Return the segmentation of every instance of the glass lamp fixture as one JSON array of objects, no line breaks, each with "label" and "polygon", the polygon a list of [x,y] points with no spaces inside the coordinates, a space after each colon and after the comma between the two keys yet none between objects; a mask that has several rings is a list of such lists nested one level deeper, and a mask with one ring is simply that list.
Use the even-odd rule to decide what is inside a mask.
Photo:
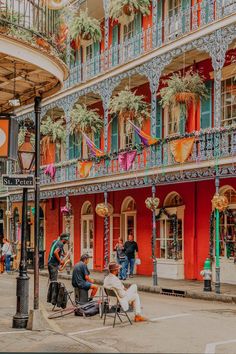
[{"label": "glass lamp fixture", "polygon": [[30,171],[32,167],[34,162],[35,154],[34,148],[30,141],[30,134],[28,131],[25,135],[25,140],[23,144],[19,147],[18,152],[18,156],[20,167],[23,173],[24,172],[28,172]]}]

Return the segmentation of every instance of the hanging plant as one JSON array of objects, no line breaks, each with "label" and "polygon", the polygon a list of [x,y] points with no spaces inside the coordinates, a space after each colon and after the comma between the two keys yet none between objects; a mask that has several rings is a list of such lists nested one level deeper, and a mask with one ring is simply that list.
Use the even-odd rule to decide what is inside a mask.
[{"label": "hanging plant", "polygon": [[185,125],[186,121],[187,109],[190,104],[195,104],[201,99],[206,99],[208,96],[208,92],[206,86],[202,77],[198,73],[194,73],[190,71],[183,76],[182,77],[180,73],[174,74],[167,80],[164,82],[168,85],[161,89],[160,92],[162,98],[160,102],[163,107],[169,106],[171,113],[175,115],[177,110],[178,117],[183,119],[182,126],[182,134],[185,130]]},{"label": "hanging plant", "polygon": [[[140,13],[144,15],[149,15],[150,13],[150,7],[151,1],[149,0],[111,0],[110,3],[110,9],[109,7],[110,16],[113,20],[118,19],[118,20],[123,19],[124,19],[124,16],[128,18],[129,19],[126,19],[131,21],[132,20],[135,13]],[[130,16],[132,18],[130,19],[129,18]]]},{"label": "hanging plant", "polygon": [[40,129],[41,135],[44,137],[41,139],[42,149],[42,153],[45,155],[50,143],[55,143],[60,146],[65,143],[66,139],[66,130],[64,124],[64,120],[62,119],[54,120],[49,116],[47,116],[41,123]]},{"label": "hanging plant", "polygon": [[87,41],[91,40],[94,42],[100,42],[102,38],[101,28],[100,27],[100,23],[97,19],[89,17],[88,15],[88,11],[87,10],[85,11],[80,11],[80,15],[74,14],[71,21],[70,26],[70,31],[72,39],[73,39],[77,40],[79,36],[80,43],[82,39]]},{"label": "hanging plant", "polygon": [[9,12],[5,10],[4,12],[3,8],[0,12],[0,33],[5,33],[9,31],[10,28],[11,30],[12,25],[17,25],[19,22],[22,16],[17,12],[13,11],[9,11]]},{"label": "hanging plant", "polygon": [[[143,100],[146,98],[142,95],[136,95],[136,91],[134,92],[130,91],[126,86],[125,90],[119,92],[117,96],[113,97],[110,102],[110,113],[118,114],[120,119],[129,119],[133,121],[137,126],[142,127],[144,120],[149,117],[150,113],[149,104]],[[132,128],[130,124],[128,125]]]},{"label": "hanging plant", "polygon": [[96,133],[100,132],[103,127],[103,120],[98,113],[96,109],[87,109],[86,105],[76,104],[75,108],[71,111],[70,134],[81,132],[88,133],[92,133],[90,132]]}]

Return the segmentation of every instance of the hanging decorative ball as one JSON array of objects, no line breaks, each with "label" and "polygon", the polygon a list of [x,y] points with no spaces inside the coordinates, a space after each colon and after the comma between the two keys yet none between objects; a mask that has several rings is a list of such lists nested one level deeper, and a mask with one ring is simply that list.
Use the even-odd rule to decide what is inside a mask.
[{"label": "hanging decorative ball", "polygon": [[151,197],[148,197],[145,201],[146,207],[151,210],[153,211],[154,210],[158,209],[159,203],[160,203],[160,199],[156,197],[155,198]]},{"label": "hanging decorative ball", "polygon": [[102,217],[104,217],[112,215],[114,210],[112,205],[109,203],[108,202],[106,206],[105,203],[100,203],[98,204],[97,205],[95,210],[98,215]]},{"label": "hanging decorative ball", "polygon": [[228,206],[228,200],[226,196],[222,196],[218,194],[215,194],[212,200],[212,207],[215,209],[219,210],[221,212],[225,210]]},{"label": "hanging decorative ball", "polygon": [[53,10],[59,10],[63,8],[64,7],[69,4],[68,0],[44,0],[45,5],[50,9]]}]

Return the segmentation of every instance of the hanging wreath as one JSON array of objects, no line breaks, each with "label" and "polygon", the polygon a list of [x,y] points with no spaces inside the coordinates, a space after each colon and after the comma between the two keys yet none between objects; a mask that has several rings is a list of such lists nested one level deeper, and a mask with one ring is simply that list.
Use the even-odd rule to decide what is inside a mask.
[{"label": "hanging wreath", "polygon": [[113,214],[113,210],[114,210],[112,205],[109,203],[107,203],[107,205],[104,203],[101,203],[97,204],[97,205],[95,210],[97,214],[98,215],[102,217],[106,217],[109,216]]},{"label": "hanging wreath", "polygon": [[155,198],[151,197],[148,197],[145,201],[146,207],[151,210],[153,211],[159,208],[158,207],[158,206],[160,202],[160,199],[156,197]]},{"label": "hanging wreath", "polygon": [[220,212],[225,210],[228,206],[228,200],[226,196],[222,196],[218,194],[215,194],[212,200],[212,207],[215,209],[219,210]]}]

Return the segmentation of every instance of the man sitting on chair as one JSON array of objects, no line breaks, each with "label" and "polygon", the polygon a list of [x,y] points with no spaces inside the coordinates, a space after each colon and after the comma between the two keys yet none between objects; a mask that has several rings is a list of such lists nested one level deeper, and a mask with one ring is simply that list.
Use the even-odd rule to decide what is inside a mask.
[{"label": "man sitting on chair", "polygon": [[83,254],[80,259],[80,263],[79,261],[74,267],[72,275],[72,285],[75,289],[75,293],[76,293],[76,289],[83,289],[87,291],[92,290],[91,294],[90,295],[89,301],[91,301],[96,294],[98,289],[98,286],[94,284],[94,279],[93,279],[89,277],[90,273],[88,269],[87,265],[89,262],[89,258],[90,258],[88,254]]},{"label": "man sitting on chair", "polygon": [[137,291],[137,286],[136,284],[132,284],[128,289],[126,289],[121,281],[118,277],[118,275],[120,267],[116,262],[110,262],[109,265],[109,273],[104,280],[104,287],[108,289],[112,289],[116,290],[121,305],[125,312],[129,309],[129,304],[133,305],[135,313],[135,316],[134,321],[136,322],[140,322],[148,320],[145,317],[141,316],[141,306],[140,299],[139,295]]}]

